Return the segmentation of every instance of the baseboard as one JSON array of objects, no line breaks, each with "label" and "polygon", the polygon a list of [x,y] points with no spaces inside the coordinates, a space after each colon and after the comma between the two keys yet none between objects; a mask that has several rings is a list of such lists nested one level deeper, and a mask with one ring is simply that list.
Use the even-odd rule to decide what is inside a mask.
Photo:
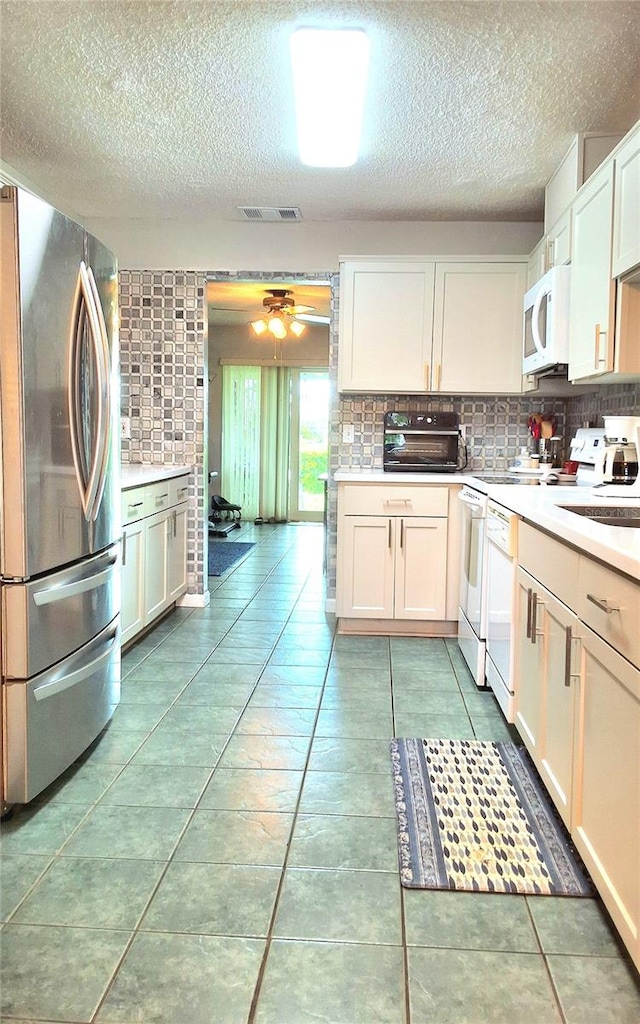
[{"label": "baseboard", "polygon": [[325,601],[325,612],[335,614],[336,608],[336,598],[327,598]]},{"label": "baseboard", "polygon": [[207,607],[210,603],[210,593],[207,589],[203,594],[190,594],[186,593],[176,601],[176,605],[180,607]]},{"label": "baseboard", "polygon": [[408,636],[441,638],[457,636],[458,621],[440,620],[403,620],[369,619],[340,618],[338,622],[338,634],[365,635]]}]

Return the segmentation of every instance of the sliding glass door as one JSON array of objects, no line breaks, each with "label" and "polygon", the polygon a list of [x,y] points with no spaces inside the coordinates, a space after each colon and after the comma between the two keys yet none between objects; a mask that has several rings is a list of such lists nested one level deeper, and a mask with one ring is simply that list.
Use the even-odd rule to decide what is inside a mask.
[{"label": "sliding glass door", "polygon": [[325,489],[325,479],[328,467],[329,376],[327,370],[297,369],[291,369],[292,380],[291,397],[291,441],[289,518],[293,521],[322,522],[324,515]]}]

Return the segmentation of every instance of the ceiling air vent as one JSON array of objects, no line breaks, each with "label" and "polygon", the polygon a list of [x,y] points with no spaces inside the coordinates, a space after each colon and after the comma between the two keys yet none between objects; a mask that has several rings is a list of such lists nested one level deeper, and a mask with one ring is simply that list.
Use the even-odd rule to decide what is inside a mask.
[{"label": "ceiling air vent", "polygon": [[251,221],[266,221],[270,222],[291,221],[300,221],[302,218],[299,208],[291,207],[276,208],[268,207],[261,207],[241,206],[237,208],[242,218]]}]

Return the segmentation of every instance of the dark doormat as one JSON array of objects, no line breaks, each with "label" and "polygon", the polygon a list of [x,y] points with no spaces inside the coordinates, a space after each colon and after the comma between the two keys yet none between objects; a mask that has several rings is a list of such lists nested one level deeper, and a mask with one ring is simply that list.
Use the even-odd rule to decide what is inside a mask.
[{"label": "dark doormat", "polygon": [[217,541],[209,540],[208,557],[208,575],[213,576],[220,576],[239,561],[256,545],[252,542]]},{"label": "dark doormat", "polygon": [[589,896],[595,895],[590,879],[525,749],[511,743],[498,743],[468,740],[420,739],[395,739],[391,741],[401,882],[404,887],[508,893]]}]

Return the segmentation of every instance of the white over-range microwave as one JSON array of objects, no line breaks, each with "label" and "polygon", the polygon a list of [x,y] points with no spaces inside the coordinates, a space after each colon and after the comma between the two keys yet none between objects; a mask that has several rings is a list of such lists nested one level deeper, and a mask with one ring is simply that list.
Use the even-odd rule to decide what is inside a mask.
[{"label": "white over-range microwave", "polygon": [[524,296],[523,341],[523,374],[539,374],[551,372],[557,367],[568,364],[569,354],[569,316],[570,266],[559,266],[551,269]]}]

